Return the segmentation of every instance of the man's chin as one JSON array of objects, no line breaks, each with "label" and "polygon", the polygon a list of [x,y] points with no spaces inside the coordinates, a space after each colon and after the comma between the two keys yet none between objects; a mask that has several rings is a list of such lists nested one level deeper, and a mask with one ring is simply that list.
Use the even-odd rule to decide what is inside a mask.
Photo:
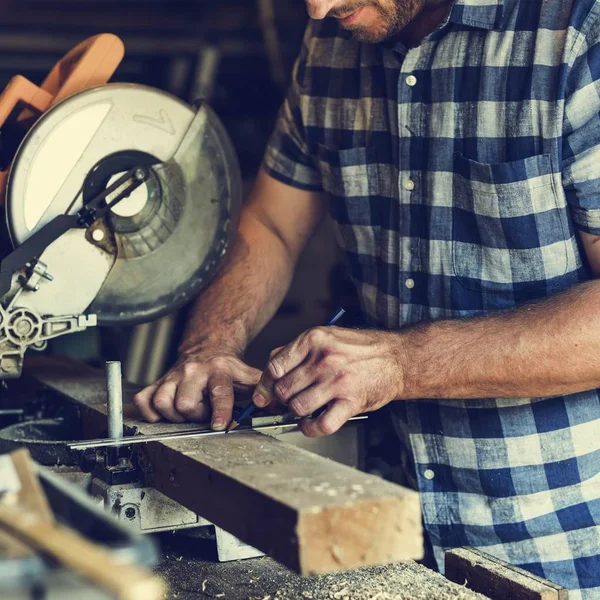
[{"label": "man's chin", "polygon": [[380,43],[390,37],[390,33],[386,31],[372,29],[364,27],[354,27],[352,28],[344,28],[350,31],[354,39],[362,43]]}]

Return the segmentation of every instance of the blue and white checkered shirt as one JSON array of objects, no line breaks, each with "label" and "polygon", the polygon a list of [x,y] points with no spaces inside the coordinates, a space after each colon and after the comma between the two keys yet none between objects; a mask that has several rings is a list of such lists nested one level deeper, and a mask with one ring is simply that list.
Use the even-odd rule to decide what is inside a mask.
[{"label": "blue and white checkered shirt", "polygon": [[[367,320],[372,326],[393,329],[426,320],[464,317],[512,307],[559,292],[592,277],[575,230],[600,234],[600,0],[456,0],[446,22],[413,49],[398,43],[366,44],[357,42],[331,19],[309,25],[291,88],[265,156],[264,167],[274,177],[294,187],[327,192],[339,242],[345,251]],[[466,545],[476,547],[572,589],[570,598],[600,598],[600,398],[597,390],[565,397],[398,402],[392,406],[401,436],[414,464],[414,483],[420,491],[425,524],[440,568],[445,549]]]}]

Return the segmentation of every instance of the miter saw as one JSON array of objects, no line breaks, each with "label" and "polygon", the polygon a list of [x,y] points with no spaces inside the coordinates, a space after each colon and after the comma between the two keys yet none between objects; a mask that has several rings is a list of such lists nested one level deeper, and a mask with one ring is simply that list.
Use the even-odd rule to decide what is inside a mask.
[{"label": "miter saw", "polygon": [[120,325],[152,320],[189,302],[210,280],[226,253],[235,232],[241,204],[241,180],[236,156],[226,132],[213,111],[202,101],[193,107],[166,92],[141,85],[106,83],[123,57],[123,45],[116,36],[105,34],[87,40],[62,59],[40,87],[17,75],[0,97],[0,128],[12,117],[12,128],[24,132],[7,171],[0,173],[0,197],[4,198],[7,230],[14,249],[0,264],[0,378],[17,378],[21,373],[26,348],[43,349],[49,339],[98,324]]},{"label": "miter saw", "polygon": [[[164,92],[140,85],[106,83],[123,57],[123,45],[116,36],[102,34],[83,43],[63,58],[40,87],[17,75],[0,97],[0,158],[7,153],[5,132],[18,132],[7,170],[0,173],[0,204],[3,198],[7,228],[13,248],[0,264],[0,379],[16,378],[21,374],[26,348],[42,349],[50,338],[98,324],[113,325],[130,324],[154,319],[190,301],[212,278],[231,243],[241,208],[240,172],[234,150],[219,120],[204,102],[193,107]],[[89,428],[90,414],[76,410],[73,400],[37,384],[31,390],[22,379],[7,386],[8,411],[23,405],[17,422],[0,429],[0,452],[26,445],[39,463],[76,479],[93,498],[126,525],[145,533],[178,530],[201,536],[213,529],[220,561],[257,556],[258,552],[155,489],[139,465],[140,460],[133,437],[117,438],[117,447],[107,447],[106,440],[91,440],[92,447],[84,448],[68,443]],[[251,427],[272,427],[271,435],[285,435],[287,441],[354,466],[359,463],[361,433],[356,425],[324,440],[307,440],[299,433],[281,428],[281,415],[255,416]],[[72,384],[83,394],[92,393],[93,383],[82,364],[72,370]],[[13,403],[13,394],[24,383],[28,394]],[[163,423],[159,435],[191,435],[189,431],[174,433]],[[111,414],[111,392],[122,389],[120,384],[108,387],[107,404]],[[116,429],[123,431],[122,407]]]}]

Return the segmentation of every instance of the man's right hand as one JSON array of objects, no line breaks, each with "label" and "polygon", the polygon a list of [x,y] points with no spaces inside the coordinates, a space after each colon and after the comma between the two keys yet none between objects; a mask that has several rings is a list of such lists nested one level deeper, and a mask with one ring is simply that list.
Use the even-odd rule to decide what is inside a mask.
[{"label": "man's right hand", "polygon": [[235,355],[218,352],[200,351],[183,354],[172,368],[158,381],[140,391],[133,400],[143,418],[149,422],[157,422],[163,418],[169,421],[180,423],[187,421],[210,421],[213,430],[224,430],[231,421],[234,402],[234,390],[251,392],[261,378],[261,371],[247,365]]},{"label": "man's right hand", "polygon": [[265,325],[280,305],[291,282],[294,267],[305,245],[324,215],[327,206],[319,192],[309,192],[284,184],[260,169],[251,197],[244,204],[237,236],[227,262],[208,288],[202,292],[192,308],[179,360],[165,376],[136,395],[134,401],[144,419],[155,423],[163,418],[175,422],[211,420],[213,429],[224,430],[232,418],[234,389],[252,391],[263,374],[240,360],[239,352]]}]

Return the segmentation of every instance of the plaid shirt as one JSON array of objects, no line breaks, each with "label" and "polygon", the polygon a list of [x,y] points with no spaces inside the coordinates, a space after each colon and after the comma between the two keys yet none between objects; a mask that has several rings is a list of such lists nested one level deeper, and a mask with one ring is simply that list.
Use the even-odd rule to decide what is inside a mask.
[{"label": "plaid shirt", "polygon": [[[408,49],[397,41],[374,44],[358,43],[332,20],[310,23],[290,90],[265,156],[264,167],[274,177],[297,188],[326,191],[339,242],[345,252],[369,325],[392,330],[424,320],[465,317],[511,307],[558,292],[592,277],[577,238],[576,229],[600,235],[600,0],[456,0],[446,21],[416,47]],[[600,406],[598,390],[563,397],[543,398],[396,402],[390,407],[414,469],[414,483],[420,491],[425,524],[441,569],[446,548],[472,545],[574,590],[569,598],[600,598]]]}]

